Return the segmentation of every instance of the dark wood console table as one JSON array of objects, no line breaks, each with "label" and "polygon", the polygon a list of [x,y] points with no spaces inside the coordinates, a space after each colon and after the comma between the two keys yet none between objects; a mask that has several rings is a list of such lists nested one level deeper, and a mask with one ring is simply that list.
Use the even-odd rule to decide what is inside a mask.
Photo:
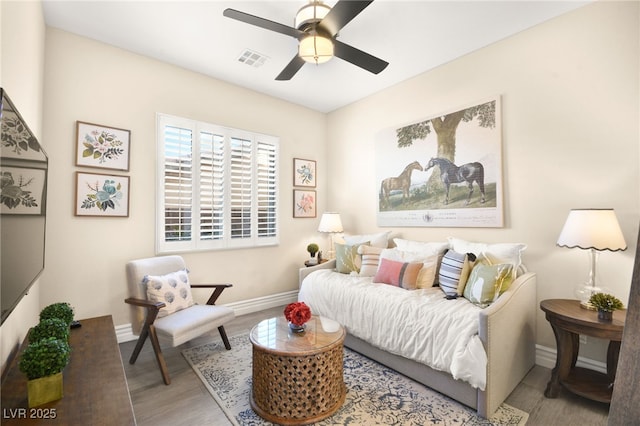
[{"label": "dark wood console table", "polygon": [[[606,321],[598,320],[598,315],[596,311],[581,308],[579,300],[551,299],[540,302],[540,308],[546,313],[546,318],[550,323],[555,335],[557,347],[557,361],[544,394],[549,398],[557,397],[560,385],[578,395],[600,402],[610,403],[612,394],[626,315],[626,309],[614,311],[612,321]],[[589,369],[576,367],[579,345],[579,338],[580,334],[610,340],[607,353],[607,374]]]},{"label": "dark wood console table", "polygon": [[[105,425],[136,425],[127,383],[111,315],[81,320],[82,327],[71,330],[70,343],[72,350],[70,361],[63,373],[63,399],[29,409],[27,398],[27,378],[18,368],[19,353],[12,362],[1,388],[2,424],[12,425],[16,424]],[[26,338],[20,349],[20,353],[24,350]]]}]

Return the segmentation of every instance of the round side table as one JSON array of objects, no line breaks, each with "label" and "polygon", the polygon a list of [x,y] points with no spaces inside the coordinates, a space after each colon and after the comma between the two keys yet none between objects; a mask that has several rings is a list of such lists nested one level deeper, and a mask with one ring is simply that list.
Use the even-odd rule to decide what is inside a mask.
[{"label": "round side table", "polygon": [[253,379],[250,403],[252,408],[258,415],[271,422],[284,425],[298,425],[314,423],[331,415],[341,407],[345,400],[346,390],[343,378],[343,342],[346,334],[344,328],[334,321],[314,316],[306,325],[305,332],[297,333],[291,331],[284,317],[273,318],[262,321],[253,328],[249,336],[253,347]]},{"label": "round side table", "polygon": [[[556,363],[544,394],[548,398],[554,398],[558,396],[560,385],[578,395],[600,402],[610,403],[611,399],[616,372],[618,359],[626,315],[626,309],[614,311],[612,321],[598,320],[598,313],[581,307],[579,300],[549,299],[541,302],[540,307],[545,313],[555,335],[557,347],[557,356]],[[584,368],[576,367],[579,347],[579,338],[580,334],[610,340],[607,355],[607,374]]]}]

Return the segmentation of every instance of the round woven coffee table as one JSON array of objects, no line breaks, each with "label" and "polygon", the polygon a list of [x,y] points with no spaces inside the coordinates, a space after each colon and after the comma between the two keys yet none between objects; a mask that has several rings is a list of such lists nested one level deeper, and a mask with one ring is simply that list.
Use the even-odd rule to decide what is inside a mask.
[{"label": "round woven coffee table", "polygon": [[345,336],[345,329],[337,322],[324,318],[313,316],[302,333],[291,332],[285,317],[272,318],[262,321],[253,328],[249,336],[253,347],[253,379],[250,405],[258,415],[271,422],[284,425],[296,424],[300,425],[314,423],[331,415],[341,407],[345,400],[346,390],[343,378],[343,343]]}]

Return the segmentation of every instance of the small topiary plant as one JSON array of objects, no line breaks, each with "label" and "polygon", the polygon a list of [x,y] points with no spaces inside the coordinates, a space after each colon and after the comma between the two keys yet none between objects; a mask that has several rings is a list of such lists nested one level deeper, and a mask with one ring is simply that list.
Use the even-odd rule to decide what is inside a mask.
[{"label": "small topiary plant", "polygon": [[67,341],[58,339],[54,337],[48,337],[33,343],[30,343],[24,351],[19,362],[19,369],[27,376],[28,380],[32,380],[53,375],[62,371],[69,362],[71,349]]},{"label": "small topiary plant", "polygon": [[67,324],[65,320],[58,318],[45,318],[39,322],[36,326],[31,329],[29,333],[29,341],[31,343],[50,337],[54,337],[60,340],[68,341],[70,332],[69,324]]},{"label": "small topiary plant", "polygon": [[69,303],[64,302],[60,302],[49,305],[42,309],[40,313],[40,320],[52,318],[58,318],[64,321],[69,325],[73,322],[74,318],[74,312],[72,308]]},{"label": "small topiary plant", "polygon": [[614,296],[610,294],[600,293],[595,293],[590,297],[589,302],[599,311],[612,312],[618,309],[622,309],[623,305],[621,301]]},{"label": "small topiary plant", "polygon": [[317,252],[319,251],[319,247],[318,245],[314,243],[310,243],[307,247],[307,251],[310,253],[311,257],[314,257]]}]

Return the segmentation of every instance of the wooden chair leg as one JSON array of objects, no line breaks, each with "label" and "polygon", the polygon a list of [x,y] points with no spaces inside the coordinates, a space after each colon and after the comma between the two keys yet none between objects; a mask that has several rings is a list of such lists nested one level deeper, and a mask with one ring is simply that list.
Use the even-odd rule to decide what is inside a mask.
[{"label": "wooden chair leg", "polygon": [[129,362],[130,364],[134,364],[136,361],[139,354],[140,353],[149,334],[147,326],[144,326],[139,336],[137,343],[131,356]]},{"label": "wooden chair leg", "polygon": [[149,335],[155,354],[164,382],[168,386],[171,382],[169,374],[160,346],[155,328],[152,324],[149,328]]},{"label": "wooden chair leg", "polygon": [[226,349],[230,351],[231,347],[225,330],[223,326],[219,326],[221,327],[218,327],[218,330],[222,339]]}]

